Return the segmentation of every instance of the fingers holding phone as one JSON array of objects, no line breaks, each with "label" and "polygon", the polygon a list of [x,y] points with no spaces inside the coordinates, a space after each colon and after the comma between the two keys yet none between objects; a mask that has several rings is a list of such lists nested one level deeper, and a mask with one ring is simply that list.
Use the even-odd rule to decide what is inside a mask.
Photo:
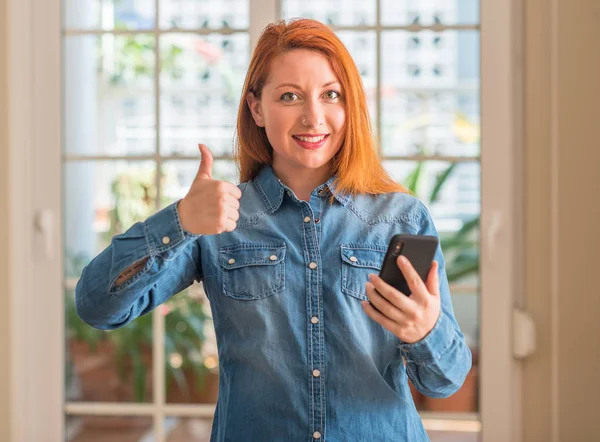
[{"label": "fingers holding phone", "polygon": [[437,262],[432,260],[439,241],[435,236],[395,235],[390,242],[379,276],[370,274],[370,282],[366,282],[366,291],[370,301],[361,303],[367,315],[391,332],[404,342],[413,343],[422,340],[434,327],[440,315],[441,305]]},{"label": "fingers holding phone", "polygon": [[[441,309],[441,300],[439,294],[439,284],[437,280],[437,262],[433,262],[427,284],[415,282],[415,286],[411,287],[413,294],[409,297],[388,284],[375,274],[371,275],[370,282],[366,283],[366,291],[371,303],[363,301],[362,306],[366,314],[396,336],[402,341],[410,344],[420,341],[426,337],[435,325],[439,317]],[[411,280],[412,271],[416,273],[410,262],[401,263],[402,270],[407,276],[407,283]]]}]

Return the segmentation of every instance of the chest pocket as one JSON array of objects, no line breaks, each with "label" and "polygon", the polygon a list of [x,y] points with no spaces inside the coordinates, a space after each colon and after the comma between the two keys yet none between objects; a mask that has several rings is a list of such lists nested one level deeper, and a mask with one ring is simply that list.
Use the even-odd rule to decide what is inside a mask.
[{"label": "chest pocket", "polygon": [[242,300],[255,300],[267,297],[284,290],[285,286],[285,262],[286,246],[284,242],[278,243],[245,243],[220,247],[219,252],[219,263],[221,270],[223,292],[230,297]]},{"label": "chest pocket", "polygon": [[366,294],[365,283],[369,281],[368,276],[371,272],[378,274],[387,250],[387,246],[371,244],[341,244],[342,272],[342,278],[341,287],[344,294],[352,296],[361,300],[368,300]]}]

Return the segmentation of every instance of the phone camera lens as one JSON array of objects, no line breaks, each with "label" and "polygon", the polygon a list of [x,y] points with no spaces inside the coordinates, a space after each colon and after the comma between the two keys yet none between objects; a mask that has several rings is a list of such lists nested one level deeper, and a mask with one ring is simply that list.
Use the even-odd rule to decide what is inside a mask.
[{"label": "phone camera lens", "polygon": [[392,252],[393,254],[393,256],[399,256],[403,247],[403,243],[401,242],[400,242],[396,244],[395,245]]}]

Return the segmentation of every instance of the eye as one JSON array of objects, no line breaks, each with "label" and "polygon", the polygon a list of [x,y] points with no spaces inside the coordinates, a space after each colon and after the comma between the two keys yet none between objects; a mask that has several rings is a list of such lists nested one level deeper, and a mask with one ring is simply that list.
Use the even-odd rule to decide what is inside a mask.
[{"label": "eye", "polygon": [[292,102],[297,100],[298,98],[298,97],[295,93],[287,92],[288,93],[284,93],[280,98],[281,101],[286,102]]},{"label": "eye", "polygon": [[341,95],[338,91],[332,90],[328,91],[324,94],[324,97],[331,100],[335,100],[340,98],[341,96]]}]

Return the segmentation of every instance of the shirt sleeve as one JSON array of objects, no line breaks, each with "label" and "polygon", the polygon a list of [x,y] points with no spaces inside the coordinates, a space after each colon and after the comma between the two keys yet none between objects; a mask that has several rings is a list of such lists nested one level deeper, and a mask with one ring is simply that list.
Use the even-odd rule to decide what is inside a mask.
[{"label": "shirt sleeve", "polygon": [[[406,361],[407,374],[417,389],[422,393],[431,397],[447,397],[457,391],[462,385],[471,367],[472,359],[470,350],[466,344],[464,336],[454,316],[443,254],[439,244],[434,259],[438,262],[439,266],[438,274],[440,283],[441,309],[440,315],[434,327],[423,340],[410,344],[400,342],[400,350]],[[418,234],[425,235],[439,236],[429,212],[424,205],[420,203],[421,214]]]},{"label": "shirt sleeve", "polygon": [[[146,221],[136,223],[125,232],[113,237],[109,246],[97,256],[84,268],[76,287],[76,307],[78,316],[86,323],[98,329],[109,330],[122,327],[136,318],[150,312],[175,294],[188,287],[194,282],[202,279],[200,256],[199,235],[193,235],[183,230],[178,214],[176,202],[151,216]],[[117,278],[127,268],[146,259],[144,267],[135,275],[120,285],[116,285]]]}]

